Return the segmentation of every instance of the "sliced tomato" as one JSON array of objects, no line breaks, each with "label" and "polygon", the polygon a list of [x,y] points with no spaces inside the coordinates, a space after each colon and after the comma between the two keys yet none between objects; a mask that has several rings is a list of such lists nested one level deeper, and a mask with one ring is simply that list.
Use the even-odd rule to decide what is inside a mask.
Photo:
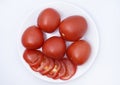
[{"label": "sliced tomato", "polygon": [[66,67],[64,63],[62,63],[64,62],[60,60],[61,65],[60,72],[59,70],[58,75],[53,79],[58,79],[66,74]]},{"label": "sliced tomato", "polygon": [[66,68],[65,64],[61,61],[60,62],[62,67],[61,68],[58,74],[59,78],[65,75],[66,73]]},{"label": "sliced tomato", "polygon": [[48,58],[49,60],[49,64],[48,64],[39,72],[44,75],[46,74],[54,68],[54,60],[52,58]]},{"label": "sliced tomato", "polygon": [[40,53],[38,56],[40,58],[34,63],[29,65],[32,66],[33,66],[37,68],[38,67],[39,67],[43,59],[44,55]]},{"label": "sliced tomato", "polygon": [[42,61],[40,65],[37,67],[33,67],[35,66],[31,67],[34,71],[39,72],[43,70],[45,66],[49,65],[50,61],[49,63],[49,58],[48,58],[44,56]]},{"label": "sliced tomato", "polygon": [[[37,72],[37,68],[39,67],[41,63],[40,59],[37,59],[39,60],[35,62],[34,65],[30,66],[32,69],[33,70]],[[36,64],[36,65],[35,66],[35,64]]]},{"label": "sliced tomato", "polygon": [[46,75],[51,78],[55,79],[55,78],[58,74],[59,71],[61,67],[61,63],[57,60],[55,60],[55,64],[53,69],[47,74]]},{"label": "sliced tomato", "polygon": [[29,66],[31,67],[35,67],[36,68],[40,66],[42,59],[40,58],[33,64]]},{"label": "sliced tomato", "polygon": [[42,52],[38,50],[30,50],[26,49],[24,52],[23,57],[26,62],[31,66],[35,66],[41,63],[43,56]]},{"label": "sliced tomato", "polygon": [[63,63],[65,64],[66,68],[66,74],[64,76],[60,77],[60,79],[65,80],[67,80],[71,78],[76,72],[76,67],[77,69],[76,65],[75,65],[68,59],[63,59]]}]

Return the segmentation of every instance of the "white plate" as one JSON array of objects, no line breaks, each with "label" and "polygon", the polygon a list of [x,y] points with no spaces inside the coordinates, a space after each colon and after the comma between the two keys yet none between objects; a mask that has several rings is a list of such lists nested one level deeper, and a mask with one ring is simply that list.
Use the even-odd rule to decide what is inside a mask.
[{"label": "white plate", "polygon": [[[97,55],[99,47],[99,37],[96,25],[92,18],[91,18],[89,14],[79,7],[75,6],[71,4],[60,2],[57,2],[53,3],[47,4],[43,6],[41,6],[37,9],[32,12],[28,17],[23,24],[23,25],[19,34],[18,43],[18,49],[20,57],[20,58],[22,61],[22,62],[25,66],[31,73],[32,74],[39,78],[39,79],[44,80],[50,82],[54,82],[58,83],[63,82],[70,81],[80,77],[87,71],[88,71],[88,70],[93,63]],[[23,33],[27,27],[32,25],[36,25],[37,19],[38,16],[40,12],[46,8],[48,8],[48,7],[56,9],[60,14],[62,19],[63,19],[69,16],[74,15],[78,15],[82,16],[86,19],[88,24],[88,28],[87,32],[84,37],[83,39],[87,40],[90,44],[92,48],[92,51],[90,57],[86,63],[80,66],[79,65],[76,73],[71,79],[65,81],[61,80],[54,80],[45,76],[43,76],[40,74],[36,72],[34,72],[24,60],[23,57],[23,53],[25,49],[22,45],[21,42],[21,37]],[[54,35],[59,35],[59,33],[57,32],[52,33],[54,34],[47,34],[47,38]]]}]

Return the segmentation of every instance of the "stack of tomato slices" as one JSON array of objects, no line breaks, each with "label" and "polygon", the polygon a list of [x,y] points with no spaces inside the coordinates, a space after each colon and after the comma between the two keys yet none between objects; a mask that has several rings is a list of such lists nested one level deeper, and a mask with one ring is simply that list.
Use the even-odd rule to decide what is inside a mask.
[{"label": "stack of tomato slices", "polygon": [[39,72],[40,74],[45,75],[48,77],[55,79],[60,79],[65,80],[69,79],[75,74],[76,70],[76,65],[73,64],[68,58],[64,58],[60,60],[56,60],[51,58],[46,57],[41,51],[37,50],[30,50],[26,49],[24,52],[23,56],[24,60],[28,63],[32,70],[36,71],[34,72]]}]

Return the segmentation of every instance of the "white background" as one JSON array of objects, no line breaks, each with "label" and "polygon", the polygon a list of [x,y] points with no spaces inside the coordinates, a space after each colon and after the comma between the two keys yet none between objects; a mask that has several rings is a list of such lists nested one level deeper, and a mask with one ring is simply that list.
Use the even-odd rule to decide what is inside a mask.
[{"label": "white background", "polygon": [[[98,29],[100,36],[100,49],[96,60],[93,65],[86,74],[81,77],[80,78],[70,82],[66,83],[58,84],[61,85],[111,85],[120,85],[120,0],[61,0],[67,2],[68,2],[81,7],[83,8],[89,13],[96,23],[98,27]],[[44,4],[56,1],[58,0],[0,0],[0,85],[56,85],[56,84],[43,81],[37,78],[28,71],[22,63],[19,57],[17,47],[17,36],[24,19],[26,18],[28,14],[40,5],[44,5]]]}]

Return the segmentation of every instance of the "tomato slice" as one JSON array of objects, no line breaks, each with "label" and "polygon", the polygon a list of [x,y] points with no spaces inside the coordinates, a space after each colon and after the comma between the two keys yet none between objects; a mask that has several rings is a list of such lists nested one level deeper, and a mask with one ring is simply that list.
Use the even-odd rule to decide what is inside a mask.
[{"label": "tomato slice", "polygon": [[43,59],[44,55],[42,54],[37,55],[39,56],[39,59],[34,63],[29,65],[35,67],[37,67],[35,68],[39,67]]},{"label": "tomato slice", "polygon": [[33,67],[35,66],[31,67],[34,71],[39,72],[43,70],[45,66],[49,65],[50,61],[49,63],[49,58],[48,58],[44,56],[44,57],[41,63],[38,67]]},{"label": "tomato slice", "polygon": [[38,61],[35,62],[34,65],[30,66],[32,69],[33,70],[37,72],[37,68],[40,66],[41,62],[41,60],[39,58]]},{"label": "tomato slice", "polygon": [[66,73],[66,68],[65,64],[61,61],[60,62],[62,67],[61,68],[58,74],[59,78],[65,75]]},{"label": "tomato slice", "polygon": [[[37,50],[30,50],[26,49],[24,52],[23,57],[26,62],[31,66],[36,66],[37,65],[42,61],[43,55],[41,51]],[[38,62],[39,60],[39,63]]]},{"label": "tomato slice", "polygon": [[51,78],[55,79],[55,78],[58,74],[59,71],[61,67],[61,63],[57,60],[55,60],[55,64],[53,69],[47,74],[46,75]]},{"label": "tomato slice", "polygon": [[66,67],[64,63],[62,63],[64,62],[60,60],[61,65],[60,72],[59,70],[57,77],[56,75],[55,79],[58,79],[66,74]]},{"label": "tomato slice", "polygon": [[48,58],[49,60],[49,65],[48,63],[45,67],[44,65],[44,68],[39,72],[44,75],[46,74],[54,68],[54,60],[50,58]]},{"label": "tomato slice", "polygon": [[77,69],[76,65],[75,65],[68,59],[63,59],[63,63],[65,64],[66,68],[66,74],[64,76],[60,77],[60,79],[65,80],[67,80],[71,78],[76,72],[76,67]]}]

